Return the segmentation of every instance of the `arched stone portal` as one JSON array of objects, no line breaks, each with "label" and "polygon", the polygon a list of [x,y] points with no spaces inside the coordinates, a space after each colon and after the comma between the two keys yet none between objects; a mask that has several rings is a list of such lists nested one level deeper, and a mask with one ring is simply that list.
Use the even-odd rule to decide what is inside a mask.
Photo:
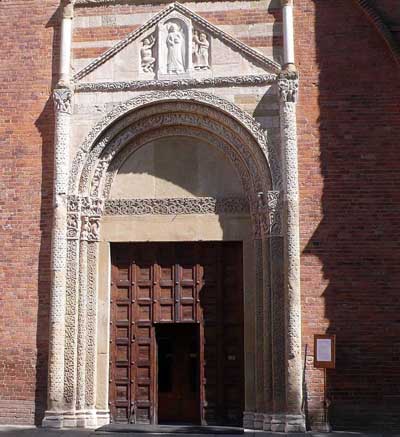
[{"label": "arched stone portal", "polygon": [[[290,419],[287,415],[286,372],[284,248],[282,233],[281,200],[282,178],[279,162],[260,127],[252,117],[231,103],[210,94],[187,90],[149,93],[132,99],[114,109],[92,129],[74,159],[70,173],[64,231],[61,218],[53,233],[53,247],[65,248],[65,276],[59,273],[60,283],[65,280],[65,300],[59,293],[63,293],[62,285],[53,292],[53,302],[57,302],[57,310],[53,315],[53,335],[50,341],[49,408],[44,423],[68,426],[95,426],[109,421],[108,388],[110,288],[110,269],[109,246],[114,241],[220,241],[242,240],[244,246],[245,339],[245,409],[242,420],[245,427],[264,429],[286,427]],[[130,197],[117,199],[113,194],[113,183],[124,164],[149,145],[168,140],[173,141],[189,140],[193,144],[204,144],[214,149],[229,162],[243,189],[244,196],[237,198],[220,198],[193,194],[189,197],[157,198]],[[181,235],[171,231],[171,215],[183,222]],[[64,119],[61,115],[58,119],[59,130]],[[123,234],[115,230],[124,228]],[[135,196],[135,186],[130,193]],[[196,225],[193,233],[194,216]]]}]

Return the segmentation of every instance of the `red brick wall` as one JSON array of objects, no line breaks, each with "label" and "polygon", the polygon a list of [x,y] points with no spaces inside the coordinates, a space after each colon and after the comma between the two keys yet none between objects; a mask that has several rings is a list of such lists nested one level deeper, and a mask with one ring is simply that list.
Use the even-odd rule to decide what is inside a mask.
[{"label": "red brick wall", "polygon": [[301,76],[301,88],[298,115],[301,215],[303,321],[303,346],[307,348],[306,390],[309,419],[315,425],[320,421],[323,396],[323,372],[312,368],[313,333],[326,332],[337,334],[337,368],[328,372],[328,390],[332,403],[330,410],[331,422],[336,429],[365,427],[381,429],[400,426],[400,293],[400,229],[398,224],[400,217],[400,157],[399,144],[400,111],[399,71],[385,44],[359,8],[350,0],[296,0],[295,7],[297,59]]},{"label": "red brick wall", "polygon": [[58,40],[57,21],[53,18],[58,0],[5,1],[0,5],[0,26],[2,33],[0,48],[0,81],[2,88],[0,95],[0,303],[0,423],[32,423],[35,419],[39,420],[45,406],[47,371],[47,364],[49,280],[49,242],[51,222],[52,172],[52,139],[53,123],[51,106],[48,102],[52,81],[53,67],[58,59],[52,60],[53,52],[57,52],[53,36]]},{"label": "red brick wall", "polygon": [[[389,427],[399,420],[400,366],[400,301],[398,289],[400,282],[399,204],[400,190],[399,154],[397,140],[400,125],[398,71],[384,43],[360,10],[350,0],[296,0],[296,50],[301,79],[301,88],[298,117],[301,206],[303,322],[304,346],[307,350],[306,389],[309,422],[315,425],[321,420],[322,392],[322,371],[312,369],[312,335],[317,332],[331,332],[337,335],[337,369],[328,371],[328,390],[332,400],[331,421],[336,428]],[[0,423],[40,423],[45,406],[47,369],[50,234],[51,220],[53,126],[52,109],[48,99],[58,63],[59,28],[56,13],[58,0],[2,1],[0,16],[2,39],[0,46],[0,78],[3,88],[0,98],[0,345]],[[97,8],[87,10],[98,14]]]}]

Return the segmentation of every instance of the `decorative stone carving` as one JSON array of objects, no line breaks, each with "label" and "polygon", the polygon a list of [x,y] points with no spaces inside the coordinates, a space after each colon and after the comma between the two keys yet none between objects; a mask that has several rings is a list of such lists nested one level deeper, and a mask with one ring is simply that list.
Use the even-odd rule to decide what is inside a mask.
[{"label": "decorative stone carving", "polygon": [[[203,108],[207,111],[208,119],[213,111],[218,111],[218,117],[223,119],[223,124],[230,125],[230,130],[240,131],[240,135],[247,135],[249,139],[240,141],[239,147],[244,150],[249,148],[244,144],[251,144],[255,140],[264,158],[260,155],[260,162],[266,158],[272,171],[272,184],[274,188],[281,188],[281,173],[279,161],[275,155],[275,150],[270,147],[265,134],[258,123],[249,115],[235,105],[214,95],[192,90],[185,91],[160,91],[138,96],[116,107],[101,120],[91,131],[83,143],[79,152],[74,160],[70,176],[70,192],[74,193],[78,188],[79,182],[83,168],[88,159],[88,151],[91,150],[95,141],[107,126],[113,126],[97,143],[96,150],[102,151],[115,135],[125,127],[131,125],[133,119],[138,120],[138,111],[132,112],[133,109],[148,105],[150,111],[154,111],[150,104],[172,101],[176,104],[183,107],[193,105],[192,111],[197,112]],[[122,117],[123,113],[133,112],[131,116]],[[186,100],[196,101],[191,104]],[[121,120],[113,124],[117,119]],[[193,119],[197,121],[197,116]],[[235,123],[235,119],[240,123]]]},{"label": "decorative stone carving", "polygon": [[249,206],[247,200],[243,198],[228,198],[218,199],[210,197],[203,197],[201,198],[178,198],[156,199],[127,199],[107,200],[105,204],[105,215],[165,215],[188,214],[249,214]]},{"label": "decorative stone carving", "polygon": [[189,46],[192,40],[192,24],[189,18],[177,11],[173,11],[159,22],[157,27],[158,31],[158,65],[157,78],[174,79],[177,77],[189,77],[192,71],[192,63],[191,52]]},{"label": "decorative stone carving", "polygon": [[72,112],[72,91],[68,88],[58,88],[53,91],[53,98],[55,110],[57,112],[71,114]]},{"label": "decorative stone carving", "polygon": [[[70,192],[76,194],[68,196],[68,215],[77,215],[68,219],[71,229],[75,229],[75,217],[79,216],[81,228],[80,251],[76,245],[75,259],[68,259],[67,271],[80,270],[78,290],[82,290],[78,305],[78,333],[78,344],[68,343],[68,347],[77,350],[77,370],[69,369],[65,378],[65,384],[74,384],[73,375],[77,378],[76,388],[65,390],[69,399],[77,398],[76,406],[87,410],[81,413],[85,414],[93,406],[95,389],[93,385],[95,370],[93,356],[96,339],[96,295],[95,270],[97,261],[96,242],[99,238],[100,219],[102,215],[185,214],[250,214],[257,219],[261,211],[262,227],[268,230],[277,219],[269,215],[279,209],[276,194],[270,194],[269,189],[279,189],[280,166],[275,167],[271,184],[268,166],[273,159],[270,146],[262,129],[251,116],[223,99],[193,90],[183,91],[157,92],[137,97],[117,107],[94,128],[79,151],[72,170]],[[245,190],[249,195],[249,199],[236,198],[228,199],[200,198],[180,199],[123,199],[102,201],[107,192],[107,184],[129,154],[156,135],[176,135],[183,128],[192,135],[205,136],[229,158],[245,182]],[[266,240],[258,240],[260,261],[257,267],[258,294],[264,293],[266,285],[262,258],[268,257],[267,251],[262,250]],[[247,412],[245,422],[254,425],[255,413]],[[267,194],[260,204],[256,194],[261,191]],[[265,332],[263,323],[259,324],[260,338]],[[263,308],[261,304],[257,311],[259,323]],[[69,302],[79,297],[71,294]],[[72,314],[68,316],[72,324],[74,319]],[[257,423],[261,423],[261,417],[258,413]],[[68,243],[78,245],[75,240]],[[283,329],[276,334],[282,336]],[[263,233],[258,229],[258,236]]]},{"label": "decorative stone carving", "polygon": [[105,161],[100,161],[95,170],[92,180],[92,193],[90,193],[94,196],[98,196],[98,192],[99,186],[103,176],[103,174],[108,165],[109,164]]},{"label": "decorative stone carving", "polygon": [[168,33],[166,40],[167,54],[167,73],[172,74],[181,74],[185,72],[185,43],[186,43],[182,28],[180,28],[178,24],[173,22],[167,25]]},{"label": "decorative stone carving", "polygon": [[233,76],[222,77],[218,77],[199,79],[194,78],[188,79],[162,80],[150,80],[118,82],[79,83],[75,87],[75,92],[103,92],[126,91],[138,91],[178,89],[212,88],[216,87],[261,86],[275,83],[277,80],[277,75],[270,73],[259,75]]},{"label": "decorative stone carving", "polygon": [[78,239],[79,237],[79,233],[80,223],[79,214],[75,213],[69,213],[67,217],[67,239]]},{"label": "decorative stone carving", "polygon": [[82,205],[82,214],[88,216],[101,216],[103,211],[104,201],[100,198],[84,197],[81,199]]},{"label": "decorative stone carving", "polygon": [[83,216],[82,218],[81,237],[81,241],[99,241],[100,217],[93,217]]},{"label": "decorative stone carving", "polygon": [[70,195],[72,196],[68,196],[68,203],[67,201],[68,208],[68,212],[79,212],[81,203],[80,201],[80,197],[78,196]]},{"label": "decorative stone carving", "polygon": [[209,64],[209,55],[210,43],[206,33],[199,31],[195,30],[193,33],[193,51],[192,55],[194,68],[200,70],[204,70],[209,69],[210,65]]},{"label": "decorative stone carving", "polygon": [[293,102],[293,103],[297,101],[298,91],[298,75],[296,71],[283,71],[278,77],[278,88],[281,101],[286,102]]},{"label": "decorative stone carving", "polygon": [[150,73],[154,72],[154,67],[156,59],[153,54],[153,48],[156,42],[156,38],[152,35],[145,38],[142,43],[143,45],[140,51],[141,59],[141,65],[143,73]]},{"label": "decorative stone carving", "polygon": [[[187,31],[184,35],[186,44],[185,49],[185,73],[192,71],[192,23],[199,27],[208,35],[217,38],[246,57],[253,63],[273,73],[277,73],[281,70],[281,66],[276,62],[270,59],[224,32],[184,6],[176,2],[163,9],[142,26],[129,34],[121,41],[97,58],[84,68],[74,75],[73,80],[75,82],[79,81],[97,68],[123,49],[130,43],[147,34],[157,25],[162,29],[166,21],[177,18],[184,22],[188,23]],[[160,43],[166,40],[165,27],[157,39],[159,49],[157,59],[161,69],[160,74],[167,74],[166,65],[166,55],[165,44]],[[85,0],[89,2],[92,1],[95,3],[97,0]]]},{"label": "decorative stone carving", "polygon": [[269,231],[270,235],[274,235],[278,236],[282,234],[282,222],[281,224],[282,216],[282,203],[281,192],[277,191],[267,191],[267,207],[269,218]]}]

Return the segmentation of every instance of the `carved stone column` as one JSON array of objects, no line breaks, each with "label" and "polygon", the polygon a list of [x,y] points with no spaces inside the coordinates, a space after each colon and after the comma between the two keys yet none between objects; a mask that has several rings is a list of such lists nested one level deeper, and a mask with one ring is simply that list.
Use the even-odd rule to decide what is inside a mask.
[{"label": "carved stone column", "polygon": [[48,399],[48,406],[43,423],[44,426],[57,427],[62,426],[62,412],[64,408],[64,351],[65,329],[65,298],[66,276],[67,240],[67,205],[69,146],[70,124],[72,93],[67,87],[54,90],[53,96],[55,107],[55,140],[54,163],[54,191],[53,204],[54,212],[52,234],[51,263],[51,287],[50,310],[49,343]]},{"label": "carved stone column", "polygon": [[285,188],[285,195],[284,202],[286,217],[285,257],[286,277],[286,293],[285,300],[286,322],[286,363],[287,367],[286,382],[286,398],[287,406],[286,431],[303,431],[305,427],[304,415],[302,413],[302,369],[301,346],[301,306],[300,283],[300,253],[299,230],[299,205],[298,168],[296,120],[296,101],[298,89],[298,75],[292,66],[290,71],[286,70],[281,73],[278,82],[280,101],[281,138],[283,154],[283,161]]}]

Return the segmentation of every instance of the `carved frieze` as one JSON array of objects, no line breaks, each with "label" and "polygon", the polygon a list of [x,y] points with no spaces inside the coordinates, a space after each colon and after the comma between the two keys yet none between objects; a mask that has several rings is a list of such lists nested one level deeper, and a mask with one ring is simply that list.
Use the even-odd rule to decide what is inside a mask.
[{"label": "carved frieze", "polygon": [[223,77],[197,78],[168,80],[147,80],[133,81],[113,82],[81,83],[76,84],[75,88],[75,92],[103,92],[126,91],[138,91],[159,90],[197,88],[232,87],[243,86],[260,86],[272,84],[277,81],[277,75],[272,73],[267,73],[260,75],[231,76]]},{"label": "carved frieze", "polygon": [[201,198],[176,198],[154,199],[125,199],[107,200],[105,203],[105,215],[162,215],[193,214],[249,214],[249,206],[246,198],[226,198],[218,199],[211,197],[203,197]]}]

